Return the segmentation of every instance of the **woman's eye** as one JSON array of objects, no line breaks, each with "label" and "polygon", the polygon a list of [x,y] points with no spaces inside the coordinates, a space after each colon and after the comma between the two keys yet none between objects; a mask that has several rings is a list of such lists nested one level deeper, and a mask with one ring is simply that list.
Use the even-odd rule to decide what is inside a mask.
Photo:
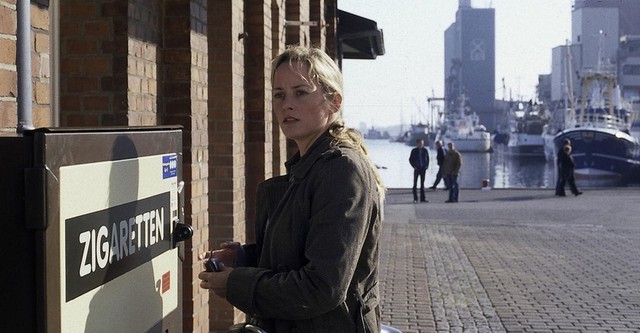
[{"label": "woman's eye", "polygon": [[284,98],[284,93],[275,93],[273,96],[274,99],[280,99]]},{"label": "woman's eye", "polygon": [[303,90],[297,90],[296,92],[296,96],[303,96],[308,94],[309,93]]}]

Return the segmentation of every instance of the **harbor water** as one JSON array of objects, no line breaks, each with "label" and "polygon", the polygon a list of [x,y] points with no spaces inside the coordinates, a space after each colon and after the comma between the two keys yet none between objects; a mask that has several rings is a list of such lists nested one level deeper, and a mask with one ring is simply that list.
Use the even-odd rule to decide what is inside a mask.
[{"label": "harbor water", "polygon": [[[463,161],[459,182],[461,188],[483,188],[483,180],[489,180],[489,188],[545,188],[554,189],[556,180],[556,171],[553,161],[547,161],[543,158],[519,158],[507,155],[498,148],[491,153],[461,152]],[[402,143],[385,140],[364,140],[367,148],[387,188],[412,188],[413,170],[408,161],[412,147]],[[576,179],[579,188],[592,187],[639,186],[636,184],[622,183],[618,180],[606,179],[602,180],[584,179]],[[429,147],[430,165],[426,173],[425,188],[433,184],[438,169],[435,150]],[[444,185],[441,181],[438,187],[443,189]]]}]

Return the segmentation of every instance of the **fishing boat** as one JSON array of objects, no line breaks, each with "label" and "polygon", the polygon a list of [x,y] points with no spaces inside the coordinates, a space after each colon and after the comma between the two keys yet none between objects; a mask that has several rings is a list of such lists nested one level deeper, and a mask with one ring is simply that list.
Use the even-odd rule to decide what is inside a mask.
[{"label": "fishing boat", "polygon": [[429,146],[430,142],[430,134],[429,125],[419,122],[420,123],[411,124],[410,130],[404,133],[404,137],[405,137],[404,141],[406,145],[412,146],[416,146],[417,140],[421,139],[425,141],[425,146]]},{"label": "fishing boat", "polygon": [[480,122],[479,116],[474,112],[470,112],[469,108],[465,104],[465,99],[463,95],[460,101],[460,105],[455,112],[448,113],[443,124],[435,140],[442,140],[445,144],[449,142],[453,142],[457,150],[463,152],[486,152],[491,151],[491,135],[484,126]]},{"label": "fishing boat", "polygon": [[544,146],[544,154],[547,161],[554,161],[556,157],[556,153],[554,141],[556,135],[560,132],[562,127],[559,122],[555,121],[555,117],[552,117],[548,123],[543,126],[543,131],[541,135]]},{"label": "fishing boat", "polygon": [[378,140],[384,139],[387,140],[389,139],[389,133],[385,131],[383,132],[373,127],[371,127],[364,136],[365,139]]},{"label": "fishing boat", "polygon": [[575,172],[577,177],[594,178],[626,177],[633,169],[640,167],[640,142],[630,134],[632,117],[630,105],[621,98],[619,88],[617,84],[615,71],[602,70],[600,64],[595,71],[585,71],[581,76],[582,94],[575,108],[569,107],[567,111],[564,129],[554,136],[554,145],[556,152],[563,148],[565,139],[570,139],[572,147],[572,155],[576,163]]},{"label": "fishing boat", "polygon": [[513,119],[511,122],[507,145],[507,151],[510,156],[519,157],[545,158],[545,143],[542,134],[548,119],[543,108],[538,104],[533,104],[530,102],[524,110],[518,112],[523,115],[519,116],[517,112],[513,112]]}]

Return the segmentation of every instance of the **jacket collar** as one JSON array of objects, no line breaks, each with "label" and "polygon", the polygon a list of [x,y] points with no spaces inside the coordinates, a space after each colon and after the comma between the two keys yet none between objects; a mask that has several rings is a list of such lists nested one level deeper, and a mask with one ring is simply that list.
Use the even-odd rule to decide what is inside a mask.
[{"label": "jacket collar", "polygon": [[298,151],[292,158],[285,162],[285,166],[290,176],[290,182],[294,179],[299,180],[305,178],[309,171],[317,160],[329,153],[334,154],[340,154],[339,149],[331,149],[331,142],[334,138],[327,131],[315,141],[304,156],[300,156]]}]

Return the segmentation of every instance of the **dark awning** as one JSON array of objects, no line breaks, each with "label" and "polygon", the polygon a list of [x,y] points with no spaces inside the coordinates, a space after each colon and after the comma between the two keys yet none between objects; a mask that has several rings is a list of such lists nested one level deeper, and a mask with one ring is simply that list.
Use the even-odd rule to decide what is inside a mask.
[{"label": "dark awning", "polygon": [[337,33],[341,48],[342,59],[374,59],[379,55],[385,54],[383,35],[382,29],[378,29],[375,21],[344,11],[338,9],[338,26]]}]

